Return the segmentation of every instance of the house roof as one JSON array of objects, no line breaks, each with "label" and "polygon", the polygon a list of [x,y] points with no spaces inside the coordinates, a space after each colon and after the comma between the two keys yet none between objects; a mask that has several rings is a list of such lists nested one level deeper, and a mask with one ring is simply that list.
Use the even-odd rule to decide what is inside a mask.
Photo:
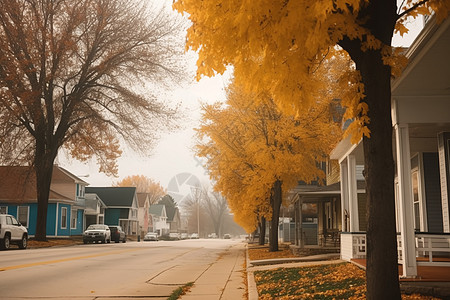
[{"label": "house roof", "polygon": [[[0,166],[0,201],[5,203],[28,203],[37,201],[36,182],[36,176],[33,168],[26,166]],[[69,172],[57,166],[53,167],[52,183],[74,183],[85,182]],[[49,201],[61,200],[66,201],[74,201],[74,199],[69,198],[56,192],[50,187]]]},{"label": "house roof", "polygon": [[52,178],[52,182],[57,183],[76,183],[85,185],[89,184],[72,173],[65,169],[59,166],[54,166]]},{"label": "house roof", "polygon": [[85,192],[92,194],[97,194],[104,203],[109,207],[117,206],[126,207],[132,207],[135,194],[136,194],[136,187],[86,187]]},{"label": "house roof", "polygon": [[[303,199],[309,198],[314,199],[318,202],[321,198],[326,199],[332,196],[340,196],[341,191],[340,190],[340,182],[338,182],[333,184],[324,186],[310,185],[300,185],[295,188],[292,192],[294,193],[294,197],[292,199],[294,202],[298,200],[300,195]],[[366,186],[366,182],[363,180],[357,180],[357,190],[362,191],[360,190],[365,190]]]},{"label": "house roof", "polygon": [[158,203],[159,204],[165,205],[167,217],[169,222],[172,222],[174,219],[178,211],[178,208],[176,207],[176,203],[174,199],[169,195],[165,195]]},{"label": "house roof", "polygon": [[148,196],[148,194],[146,193],[137,193],[138,203],[139,207],[144,207],[145,205],[146,200]]},{"label": "house roof", "polygon": [[153,204],[155,205],[150,205],[149,211],[151,212],[149,213],[155,215],[160,216],[164,216],[165,209],[165,205],[161,204]]}]

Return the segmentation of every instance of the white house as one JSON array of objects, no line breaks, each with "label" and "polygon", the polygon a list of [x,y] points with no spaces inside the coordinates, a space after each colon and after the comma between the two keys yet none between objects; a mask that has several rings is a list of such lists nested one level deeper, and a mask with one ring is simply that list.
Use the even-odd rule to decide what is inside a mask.
[{"label": "white house", "polygon": [[138,216],[140,232],[142,236],[146,234],[145,233],[149,232],[152,226],[151,221],[152,223],[152,219],[150,216],[149,210],[150,204],[149,197],[148,193],[137,193],[138,203],[139,208],[138,209]]},{"label": "white house", "polygon": [[[435,18],[431,17],[406,53],[410,63],[401,76],[392,82],[392,110],[394,147],[393,152],[397,170],[395,180],[399,262],[403,267],[403,277],[413,277],[417,276],[417,265],[450,266],[450,262],[439,261],[438,256],[450,256],[450,220],[449,216],[450,158],[450,17],[440,24],[436,24]],[[331,154],[331,158],[339,160],[341,172],[341,201],[342,213],[341,257],[346,260],[365,257],[365,233],[361,231],[358,208],[357,169],[364,164],[362,143],[353,146],[348,139],[343,139]]]},{"label": "white house", "polygon": [[160,204],[156,204],[154,205],[150,205],[150,215],[152,216],[153,220],[153,231],[157,233],[158,233],[159,236],[168,234],[170,231],[170,225],[168,222],[167,214],[165,205]]}]

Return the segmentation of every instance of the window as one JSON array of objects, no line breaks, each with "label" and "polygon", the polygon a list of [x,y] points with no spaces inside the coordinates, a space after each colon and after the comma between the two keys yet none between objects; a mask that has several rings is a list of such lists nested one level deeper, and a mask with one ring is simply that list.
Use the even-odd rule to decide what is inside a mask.
[{"label": "window", "polygon": [[66,207],[62,207],[61,210],[61,228],[63,229],[67,228],[67,209]]},{"label": "window", "polygon": [[7,214],[7,206],[0,206],[0,214]]},{"label": "window", "polygon": [[76,229],[77,227],[77,210],[75,209],[74,208],[71,212],[71,229]]},{"label": "window", "polygon": [[84,185],[78,184],[76,184],[76,196],[79,197],[84,197],[85,195]]},{"label": "window", "polygon": [[19,206],[18,209],[18,220],[24,227],[28,227],[28,219],[29,207],[27,206]]}]

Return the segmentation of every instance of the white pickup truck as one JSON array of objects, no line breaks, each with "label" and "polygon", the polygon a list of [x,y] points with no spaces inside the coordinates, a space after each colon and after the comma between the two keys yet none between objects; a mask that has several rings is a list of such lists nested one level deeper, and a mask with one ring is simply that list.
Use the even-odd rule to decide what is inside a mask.
[{"label": "white pickup truck", "polygon": [[9,249],[11,244],[17,244],[21,250],[27,248],[28,234],[27,229],[18,222],[13,216],[6,214],[0,214],[0,249]]}]

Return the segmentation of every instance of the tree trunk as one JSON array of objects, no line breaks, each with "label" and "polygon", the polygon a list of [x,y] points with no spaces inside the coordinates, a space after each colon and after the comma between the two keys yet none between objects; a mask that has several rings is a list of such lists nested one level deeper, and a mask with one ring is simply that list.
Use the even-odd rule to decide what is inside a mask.
[{"label": "tree trunk", "polygon": [[53,149],[45,151],[46,147],[41,145],[36,147],[36,151],[34,165],[36,176],[37,200],[38,203],[37,208],[37,219],[35,239],[39,241],[46,241],[46,236],[48,200],[49,198],[50,188],[53,170],[53,166],[57,151],[57,149]]},{"label": "tree trunk", "polygon": [[280,211],[282,200],[282,183],[280,180],[276,180],[273,185],[272,190],[271,196],[272,212],[272,218],[270,222],[269,233],[269,252],[274,252],[279,250],[278,243],[278,227],[279,221]]},{"label": "tree trunk", "polygon": [[[391,97],[390,76],[390,68],[383,65],[379,53],[365,53],[366,58],[360,69],[365,87],[369,109],[370,122],[369,127],[371,134],[370,138],[363,138],[365,165],[368,221],[367,238],[367,299],[400,299],[399,281],[398,272],[395,214],[394,173],[394,167],[392,143]],[[378,55],[378,61],[373,57]]]},{"label": "tree trunk", "polygon": [[[367,264],[366,274],[367,284],[367,299],[401,299],[399,284],[397,254],[395,211],[394,176],[394,166],[392,142],[391,95],[391,68],[383,63],[380,49],[362,51],[362,41],[345,39],[339,43],[350,55],[361,75],[366,97],[362,101],[366,102],[369,108],[368,115],[371,122],[367,125],[370,131],[370,138],[363,137],[367,202],[368,225],[366,242]],[[386,45],[390,45],[397,16],[396,11],[396,1],[390,0],[371,1],[360,12],[358,18],[372,34]]]},{"label": "tree trunk", "polygon": [[261,246],[265,244],[266,226],[266,219],[265,217],[261,217],[260,227],[259,244]]}]

